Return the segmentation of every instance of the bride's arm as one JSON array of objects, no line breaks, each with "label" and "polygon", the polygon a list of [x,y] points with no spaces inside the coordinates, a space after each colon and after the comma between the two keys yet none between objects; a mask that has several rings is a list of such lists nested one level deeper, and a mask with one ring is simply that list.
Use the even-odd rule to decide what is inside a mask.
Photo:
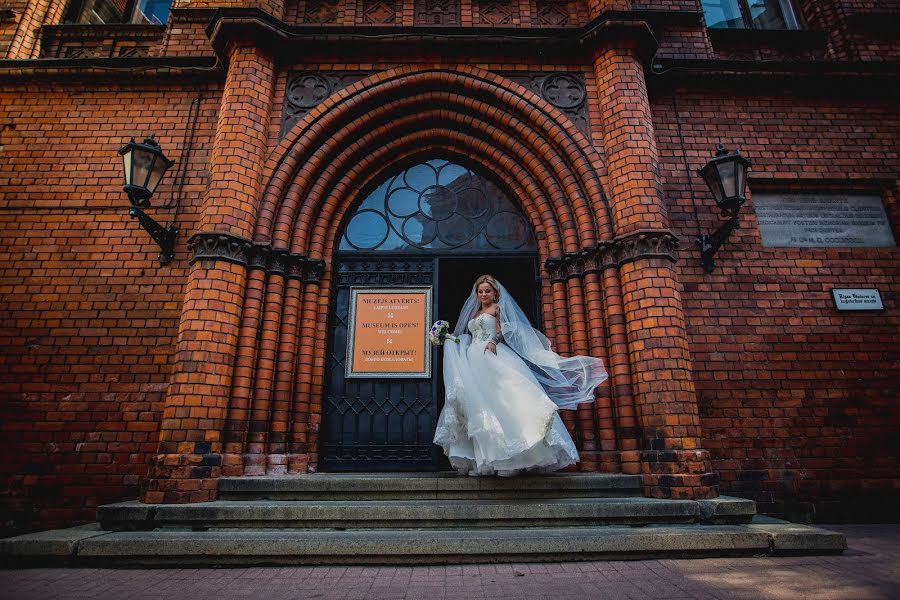
[{"label": "bride's arm", "polygon": [[498,305],[494,314],[495,318],[495,334],[489,341],[485,350],[489,350],[496,355],[497,344],[502,340],[502,330],[500,320],[500,309]]}]

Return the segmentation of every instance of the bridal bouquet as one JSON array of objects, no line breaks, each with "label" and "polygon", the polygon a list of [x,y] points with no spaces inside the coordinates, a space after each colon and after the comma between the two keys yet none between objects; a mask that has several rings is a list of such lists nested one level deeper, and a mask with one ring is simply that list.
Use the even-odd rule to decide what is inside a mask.
[{"label": "bridal bouquet", "polygon": [[430,329],[429,340],[435,346],[443,345],[446,339],[459,343],[459,338],[449,333],[450,325],[448,322],[441,320],[437,320]]}]

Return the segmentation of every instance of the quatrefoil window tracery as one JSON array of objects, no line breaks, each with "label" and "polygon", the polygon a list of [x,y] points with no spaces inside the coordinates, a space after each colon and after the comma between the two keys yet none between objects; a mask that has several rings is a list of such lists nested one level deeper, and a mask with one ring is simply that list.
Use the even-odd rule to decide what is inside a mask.
[{"label": "quatrefoil window tracery", "polygon": [[340,244],[341,251],[400,251],[437,252],[449,250],[477,251],[534,252],[536,247],[531,227],[520,211],[493,182],[457,164],[435,159],[409,168],[386,181],[364,200],[349,221]]}]

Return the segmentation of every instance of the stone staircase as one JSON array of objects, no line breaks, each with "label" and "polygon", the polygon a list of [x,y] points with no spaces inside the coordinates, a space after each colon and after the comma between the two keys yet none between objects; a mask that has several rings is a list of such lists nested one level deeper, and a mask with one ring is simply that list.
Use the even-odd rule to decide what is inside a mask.
[{"label": "stone staircase", "polygon": [[99,524],[0,540],[0,555],[17,563],[135,565],[354,564],[422,564],[537,561],[840,552],[847,544],[840,534],[755,516],[753,501],[727,497],[699,501],[643,498],[640,476],[568,473],[516,478],[466,478],[444,473],[406,474],[315,474],[302,476],[221,478],[218,502],[175,505],[149,505],[134,501],[101,506],[98,510]]}]

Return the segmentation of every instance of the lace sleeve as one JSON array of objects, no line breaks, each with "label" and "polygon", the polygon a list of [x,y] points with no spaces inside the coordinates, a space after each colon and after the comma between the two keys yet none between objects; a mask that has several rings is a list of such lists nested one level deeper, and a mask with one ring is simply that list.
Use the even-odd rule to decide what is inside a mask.
[{"label": "lace sleeve", "polygon": [[496,344],[497,344],[503,341],[502,327],[501,323],[500,308],[498,304],[496,311],[495,318],[495,335],[490,340]]}]

